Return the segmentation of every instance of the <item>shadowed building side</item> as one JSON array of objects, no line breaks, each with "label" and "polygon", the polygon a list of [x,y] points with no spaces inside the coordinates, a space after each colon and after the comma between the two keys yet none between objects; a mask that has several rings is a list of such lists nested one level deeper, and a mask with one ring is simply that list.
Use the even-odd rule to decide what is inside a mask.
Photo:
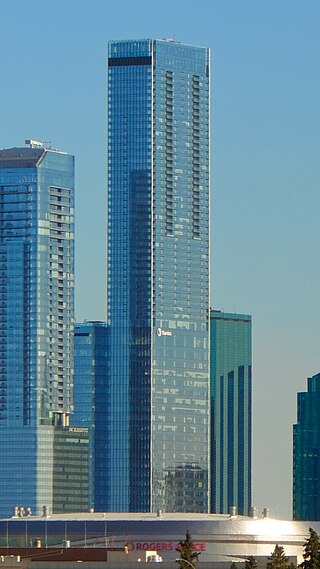
[{"label": "shadowed building side", "polygon": [[319,411],[320,407],[320,373],[308,378],[308,392],[297,393],[297,423],[293,427],[293,520],[320,520],[320,415]]},{"label": "shadowed building side", "polygon": [[229,513],[231,508],[235,506],[235,511],[242,515],[248,515],[251,507],[251,447],[252,393],[251,364],[252,360],[251,341],[251,315],[226,313],[216,310],[211,310],[210,320],[211,324],[211,355],[210,373],[211,377],[211,513]]}]

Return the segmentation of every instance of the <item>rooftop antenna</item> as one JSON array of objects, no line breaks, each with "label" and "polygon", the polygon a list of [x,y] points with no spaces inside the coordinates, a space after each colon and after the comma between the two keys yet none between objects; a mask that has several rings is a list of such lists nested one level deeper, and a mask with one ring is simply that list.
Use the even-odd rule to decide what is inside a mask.
[{"label": "rooftop antenna", "polygon": [[29,145],[30,148],[36,148],[43,147],[44,144],[51,144],[51,141],[41,141],[29,139],[26,139],[25,142],[26,145]]}]

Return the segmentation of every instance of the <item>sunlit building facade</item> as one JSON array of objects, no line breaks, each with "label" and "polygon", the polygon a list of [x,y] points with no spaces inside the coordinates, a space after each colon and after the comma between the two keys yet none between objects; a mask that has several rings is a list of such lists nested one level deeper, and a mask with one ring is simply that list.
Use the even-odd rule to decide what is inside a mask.
[{"label": "sunlit building facade", "polygon": [[[265,569],[269,557],[276,545],[282,544],[286,555],[296,568],[303,560],[304,546],[309,534],[310,522],[287,521],[273,518],[253,518],[240,516],[182,513],[162,513],[160,517],[155,513],[96,513],[66,514],[44,516],[18,517],[0,520],[0,546],[7,556],[21,554],[21,565],[24,556],[33,559],[35,566],[60,568],[73,562],[72,567],[83,560],[88,567],[88,560],[94,561],[97,567],[105,566],[112,569],[123,567],[136,567],[139,562],[142,567],[152,553],[157,553],[163,560],[162,568],[169,569],[174,566],[180,541],[188,528],[192,536],[195,551],[200,554],[199,565],[212,569],[229,569],[233,561],[239,567],[243,567],[246,559],[251,556],[255,558],[258,568]],[[17,567],[16,560],[9,559],[5,566]],[[320,522],[313,522],[312,527],[319,534]],[[42,549],[33,549],[40,541]],[[68,544],[67,550],[62,546]]]},{"label": "sunlit building facade", "polygon": [[194,47],[167,40],[110,41],[108,57],[108,230],[107,253],[107,300],[108,318],[111,328],[110,377],[110,402],[107,428],[110,445],[108,452],[109,483],[105,495],[104,511],[153,511],[159,509],[181,512],[207,512],[209,504],[209,258],[209,52],[207,48]]},{"label": "sunlit building facade", "polygon": [[5,149],[0,151],[0,409],[0,515],[10,515],[14,506],[26,506],[38,513],[43,505],[52,506],[54,429],[68,425],[68,416],[72,411],[73,363],[74,265],[74,157],[58,151],[38,147]]},{"label": "sunlit building facade", "polygon": [[293,520],[320,520],[320,415],[319,411],[320,405],[320,373],[308,378],[308,392],[297,393],[297,422],[293,427]]},{"label": "sunlit building facade", "polygon": [[251,441],[252,401],[252,379],[251,375],[252,355],[252,329],[251,316],[242,314],[226,313],[216,310],[211,310],[210,319],[211,324],[210,351],[211,362],[210,366],[211,382],[211,513],[230,513],[232,507],[240,515],[248,515],[251,507],[251,459],[252,445]]}]

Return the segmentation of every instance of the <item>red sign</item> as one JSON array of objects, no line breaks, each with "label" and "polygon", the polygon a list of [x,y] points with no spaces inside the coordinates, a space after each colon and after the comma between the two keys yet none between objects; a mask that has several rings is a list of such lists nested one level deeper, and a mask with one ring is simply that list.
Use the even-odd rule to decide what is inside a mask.
[{"label": "red sign", "polygon": [[[171,542],[156,542],[146,543],[139,542],[132,544],[134,549],[138,551],[158,551],[156,552],[163,551],[172,551],[177,548],[179,551],[179,544],[175,544]],[[198,552],[205,551],[206,549],[206,544],[201,542],[193,544],[193,549]]]}]

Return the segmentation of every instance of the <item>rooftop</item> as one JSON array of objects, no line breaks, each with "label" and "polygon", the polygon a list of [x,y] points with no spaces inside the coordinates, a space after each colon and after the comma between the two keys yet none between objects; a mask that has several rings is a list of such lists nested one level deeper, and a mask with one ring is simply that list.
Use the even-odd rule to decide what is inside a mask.
[{"label": "rooftop", "polygon": [[46,153],[51,152],[62,154],[66,154],[60,151],[41,147],[36,148],[28,147],[21,147],[23,148],[14,147],[0,150],[0,168],[30,168],[38,166],[42,161]]},{"label": "rooftop", "polygon": [[[112,521],[157,521],[161,520],[172,521],[200,521],[204,522],[209,521],[222,521],[230,519],[230,514],[216,514],[194,513],[171,513],[163,512],[159,514],[157,513],[144,513],[110,512],[106,513],[100,512],[81,512],[79,513],[48,514],[47,518],[53,521],[97,521],[101,520]],[[26,517],[19,517],[7,518],[12,519],[25,521],[28,520],[38,520],[45,519],[46,516],[40,515],[34,515]],[[238,519],[249,520],[253,518],[242,516],[237,516]]]}]

